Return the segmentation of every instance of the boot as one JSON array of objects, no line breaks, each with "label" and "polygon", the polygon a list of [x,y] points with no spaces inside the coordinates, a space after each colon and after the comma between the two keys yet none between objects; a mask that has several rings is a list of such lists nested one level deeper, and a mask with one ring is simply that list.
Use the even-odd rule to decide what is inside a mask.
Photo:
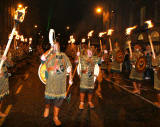
[{"label": "boot", "polygon": [[54,106],[54,115],[53,120],[56,126],[60,126],[61,124],[61,122],[58,117],[59,113],[59,109],[60,110],[58,107]]},{"label": "boot", "polygon": [[84,93],[80,93],[80,103],[79,108],[80,110],[84,109],[84,100],[85,94]]},{"label": "boot", "polygon": [[43,114],[44,118],[47,118],[49,115],[49,111],[50,105],[48,104],[46,104],[44,112],[44,116]]},{"label": "boot", "polygon": [[93,94],[88,94],[88,104],[90,108],[94,108],[94,104],[92,102],[92,98]]}]

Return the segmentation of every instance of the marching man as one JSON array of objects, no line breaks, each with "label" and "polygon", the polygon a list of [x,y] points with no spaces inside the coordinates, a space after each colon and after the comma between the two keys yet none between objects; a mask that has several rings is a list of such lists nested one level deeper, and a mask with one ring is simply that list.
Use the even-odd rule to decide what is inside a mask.
[{"label": "marching man", "polygon": [[61,121],[60,121],[58,116],[59,114],[60,107],[62,104],[66,96],[66,78],[68,73],[69,75],[69,83],[72,84],[72,67],[71,63],[69,59],[66,55],[65,53],[60,52],[60,46],[58,42],[55,42],[54,45],[52,45],[50,50],[43,54],[41,58],[42,62],[46,64],[47,72],[46,77],[48,77],[46,82],[45,93],[45,103],[46,103],[44,112],[44,116],[45,118],[48,117],[49,113],[50,105],[52,104],[54,105],[53,109],[54,113],[53,120],[56,126],[57,126],[61,125]]},{"label": "marching man", "polygon": [[[80,57],[80,61],[79,66],[77,70],[78,72],[79,77],[80,75],[80,102],[79,109],[84,109],[84,102],[85,94],[89,95],[88,96],[88,104],[90,108],[94,108],[94,104],[92,102],[92,98],[94,90],[96,77],[98,76],[98,73],[96,74],[96,70],[98,71],[99,71],[99,68],[96,68],[96,69],[95,71],[95,64],[96,66],[100,61],[101,63],[100,59],[97,58],[99,57],[93,56],[92,50],[89,47],[87,50],[86,48],[84,55],[81,55]],[[80,55],[80,51],[77,55],[79,56]]]}]

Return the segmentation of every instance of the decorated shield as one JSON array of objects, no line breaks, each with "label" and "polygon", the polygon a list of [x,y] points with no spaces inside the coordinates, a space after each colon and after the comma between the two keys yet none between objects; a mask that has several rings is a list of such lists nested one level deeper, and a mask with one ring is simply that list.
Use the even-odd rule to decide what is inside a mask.
[{"label": "decorated shield", "polygon": [[136,67],[135,65],[136,68],[136,71],[141,73],[145,71],[147,62],[146,58],[144,56],[140,56],[142,57],[139,57],[136,63]]},{"label": "decorated shield", "polygon": [[122,63],[124,60],[124,53],[120,50],[119,49],[116,53],[116,60],[118,63]]},{"label": "decorated shield", "polygon": [[158,67],[157,74],[158,79],[160,80],[160,67]]},{"label": "decorated shield", "polygon": [[46,73],[47,69],[46,68],[46,64],[40,64],[38,72],[39,77],[42,82],[42,83],[46,84]]}]

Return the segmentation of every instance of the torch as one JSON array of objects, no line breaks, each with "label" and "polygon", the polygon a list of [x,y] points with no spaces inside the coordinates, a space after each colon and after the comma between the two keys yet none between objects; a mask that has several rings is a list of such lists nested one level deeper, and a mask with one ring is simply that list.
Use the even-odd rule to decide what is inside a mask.
[{"label": "torch", "polygon": [[92,29],[88,34],[89,43],[88,44],[89,49],[90,47],[90,36],[91,38],[94,31]]},{"label": "torch", "polygon": [[102,32],[100,34],[99,32],[100,42],[101,53],[103,49],[102,48],[102,44],[101,37],[108,32]]},{"label": "torch", "polygon": [[112,50],[112,45],[110,37],[112,34],[114,30],[113,29],[109,29],[107,33],[107,34],[109,37],[110,50],[111,52]]},{"label": "torch", "polygon": [[[16,29],[16,28],[18,24],[23,22],[25,16],[25,12],[27,8],[27,7],[24,8],[20,6],[20,8],[19,6],[15,12],[15,14],[14,18],[15,24],[13,28],[10,36],[7,44],[6,48],[2,57],[6,57],[7,54],[10,46],[11,44],[11,42],[15,33]],[[2,68],[2,67],[4,63],[4,62],[3,58],[0,63],[0,73]]]},{"label": "torch", "polygon": [[[136,28],[138,26],[134,26],[126,29],[126,35],[130,36],[132,30]],[[130,55],[131,59],[133,55],[132,55],[131,42],[131,38],[130,40],[129,38],[128,43]]]},{"label": "torch", "polygon": [[[156,56],[155,54],[153,45],[151,36],[148,31],[148,37],[150,44],[153,55],[154,60]],[[148,29],[149,29],[153,28],[153,24],[152,24],[151,20],[149,20],[144,23],[148,24]]]}]

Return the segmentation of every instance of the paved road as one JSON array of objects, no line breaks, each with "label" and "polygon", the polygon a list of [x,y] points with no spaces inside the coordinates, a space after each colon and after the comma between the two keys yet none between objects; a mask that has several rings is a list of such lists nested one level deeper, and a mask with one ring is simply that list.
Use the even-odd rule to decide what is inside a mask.
[{"label": "paved road", "polygon": [[[102,93],[103,99],[101,99],[96,95],[94,95],[94,101],[96,109],[92,110],[87,109],[89,108],[85,104],[85,108],[82,112],[78,109],[79,103],[79,90],[78,88],[79,84],[79,80],[77,76],[75,76],[74,84],[72,88],[72,96],[69,104],[66,100],[63,104],[60,114],[60,118],[62,122],[64,127],[159,127],[160,123],[160,110],[140,97],[132,94],[122,88],[118,86],[113,84],[113,82],[103,81],[102,88]],[[1,118],[0,121],[0,125],[3,127],[53,127],[54,125],[52,119],[52,110],[48,119],[43,119],[44,101],[44,85],[40,81],[37,74],[39,63],[36,57],[30,57],[22,62],[22,64],[17,70],[14,76],[10,78],[10,95],[6,97],[4,103],[3,107],[3,111],[10,113],[5,119]],[[120,78],[120,84],[127,85],[129,86],[130,83]],[[126,87],[130,89],[132,87]],[[154,99],[153,95],[151,98]]]}]

